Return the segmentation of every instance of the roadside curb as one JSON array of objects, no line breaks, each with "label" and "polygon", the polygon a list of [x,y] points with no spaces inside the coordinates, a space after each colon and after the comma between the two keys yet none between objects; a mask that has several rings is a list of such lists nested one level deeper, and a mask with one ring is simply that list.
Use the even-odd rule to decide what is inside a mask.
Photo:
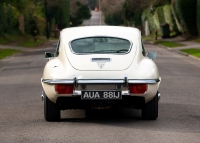
[{"label": "roadside curb", "polygon": [[200,61],[200,58],[198,58],[194,56],[188,54],[180,51],[176,51],[179,53],[188,57],[190,57]]},{"label": "roadside curb", "polygon": [[21,52],[8,56],[2,59],[0,59],[0,62],[2,62],[10,60],[11,58],[16,56],[19,55],[25,51],[21,51]]},{"label": "roadside curb", "polygon": [[[10,45],[6,45],[0,44],[0,49],[11,49],[20,50],[20,52],[18,53],[16,53],[12,55],[6,57],[2,59],[0,59],[0,62],[7,61],[16,56],[27,52],[32,52],[40,50],[48,47],[48,45],[52,44],[57,42],[57,40],[48,40],[50,41],[46,42],[40,46],[36,47],[30,47],[32,48],[26,47],[14,46]],[[5,47],[7,48],[4,48]]]},{"label": "roadside curb", "polygon": [[16,46],[12,46],[8,45],[10,46],[6,45],[0,45],[0,49],[12,49],[24,51],[28,51],[31,50],[31,49],[27,47],[28,48],[24,47]]},{"label": "roadside curb", "polygon": [[56,40],[50,40],[46,42],[41,44],[41,45],[34,47],[25,47],[12,45],[8,45],[4,44],[6,45],[0,44],[0,49],[14,49],[23,51],[28,52],[29,51],[33,51],[39,49],[41,49],[50,44],[52,44],[58,41]]},{"label": "roadside curb", "polygon": [[173,49],[168,47],[157,44],[154,43],[150,41],[147,42],[153,45],[156,45],[161,48],[164,48],[168,50],[173,51],[182,55],[187,56],[185,57],[190,57],[199,61],[200,61],[200,58],[198,58],[194,56],[188,54],[180,51],[180,50]]}]

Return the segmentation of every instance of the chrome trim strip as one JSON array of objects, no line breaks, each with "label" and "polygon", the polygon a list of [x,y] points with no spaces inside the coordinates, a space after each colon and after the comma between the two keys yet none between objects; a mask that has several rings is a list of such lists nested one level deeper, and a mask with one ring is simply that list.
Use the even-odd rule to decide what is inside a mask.
[{"label": "chrome trim strip", "polygon": [[161,98],[161,94],[158,90],[158,100],[159,102]]},{"label": "chrome trim strip", "polygon": [[91,61],[94,62],[111,62],[111,58],[91,58]]},{"label": "chrome trim strip", "polygon": [[43,79],[42,82],[48,84],[74,84],[74,80],[73,79],[69,80],[71,79],[58,79],[54,80],[48,79]]},{"label": "chrome trim strip", "polygon": [[[81,95],[81,91],[79,90],[75,90],[73,94],[73,96],[80,96]],[[125,96],[129,96],[130,95],[129,90],[125,90],[127,91],[122,91],[122,95]]]},{"label": "chrome trim strip", "polygon": [[43,90],[42,93],[41,98],[44,103],[44,95],[45,97],[44,92]]},{"label": "chrome trim strip", "polygon": [[124,83],[124,80],[78,80],[78,84],[120,84]]},{"label": "chrome trim strip", "polygon": [[135,79],[133,80],[128,80],[128,83],[133,84],[138,84],[136,83],[140,84],[141,83],[154,84],[160,81],[159,79]]},{"label": "chrome trim strip", "polygon": [[[119,80],[121,79],[117,80],[111,80],[107,79],[103,80],[104,79],[100,80],[77,80],[76,78],[77,83],[76,81],[76,84],[124,84],[125,82],[123,79]],[[43,79],[42,82],[48,84],[74,84],[75,82],[75,80],[73,79],[57,79],[53,80],[49,79]],[[143,83],[150,84],[154,84],[158,82],[160,82],[160,80],[158,79],[129,79],[128,82],[128,84],[139,84]]]}]

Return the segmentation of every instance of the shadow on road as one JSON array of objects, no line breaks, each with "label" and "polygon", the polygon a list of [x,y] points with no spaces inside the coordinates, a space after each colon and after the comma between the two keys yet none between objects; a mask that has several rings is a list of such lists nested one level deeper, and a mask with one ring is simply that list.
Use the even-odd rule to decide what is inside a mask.
[{"label": "shadow on road", "polygon": [[61,114],[65,117],[63,118],[62,116],[61,122],[108,122],[106,123],[113,122],[124,122],[124,120],[128,121],[130,120],[131,122],[135,120],[135,121],[142,120],[141,116],[139,115],[141,114],[140,110],[131,109],[127,109],[119,108],[119,109],[101,110],[95,110],[88,114],[86,113],[87,115],[86,117],[85,112],[87,112],[88,111],[82,110],[72,110],[62,111],[65,113]]},{"label": "shadow on road", "polygon": [[[196,114],[197,110],[196,106],[189,106],[182,104],[175,104],[164,103],[160,104],[159,112],[159,116],[157,120],[143,120],[141,117],[141,110],[129,109],[123,109],[121,108],[113,110],[108,110],[96,111],[90,116],[89,117],[85,116],[85,111],[83,110],[72,110],[64,111],[64,118],[61,119],[61,122],[65,123],[69,122],[74,123],[72,122],[77,122],[91,124],[98,124],[102,125],[119,127],[130,128],[159,131],[169,132],[190,133],[199,133],[200,126],[199,121],[200,123],[200,116],[195,116],[192,114]],[[185,110],[185,113],[181,112],[181,110]]]}]

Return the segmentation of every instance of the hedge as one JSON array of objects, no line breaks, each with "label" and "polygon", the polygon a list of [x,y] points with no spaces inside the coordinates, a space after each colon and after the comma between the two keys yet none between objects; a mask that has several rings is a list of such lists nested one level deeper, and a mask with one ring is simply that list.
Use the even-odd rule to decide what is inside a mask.
[{"label": "hedge", "polygon": [[197,16],[196,14],[197,20],[197,25],[198,33],[200,36],[200,0],[197,0]]},{"label": "hedge", "polygon": [[197,0],[176,0],[175,4],[177,13],[180,19],[180,21],[184,29],[186,29],[186,33],[187,32],[193,35],[197,34],[197,30],[196,19]]}]

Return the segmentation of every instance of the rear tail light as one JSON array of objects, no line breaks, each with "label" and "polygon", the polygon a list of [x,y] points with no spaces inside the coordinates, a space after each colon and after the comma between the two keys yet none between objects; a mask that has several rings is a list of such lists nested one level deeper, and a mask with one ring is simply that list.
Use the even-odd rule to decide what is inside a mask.
[{"label": "rear tail light", "polygon": [[74,85],[68,84],[56,84],[55,87],[56,92],[59,94],[72,94],[73,92]]},{"label": "rear tail light", "polygon": [[147,90],[147,84],[129,84],[129,89],[130,93],[135,94],[144,94]]}]

